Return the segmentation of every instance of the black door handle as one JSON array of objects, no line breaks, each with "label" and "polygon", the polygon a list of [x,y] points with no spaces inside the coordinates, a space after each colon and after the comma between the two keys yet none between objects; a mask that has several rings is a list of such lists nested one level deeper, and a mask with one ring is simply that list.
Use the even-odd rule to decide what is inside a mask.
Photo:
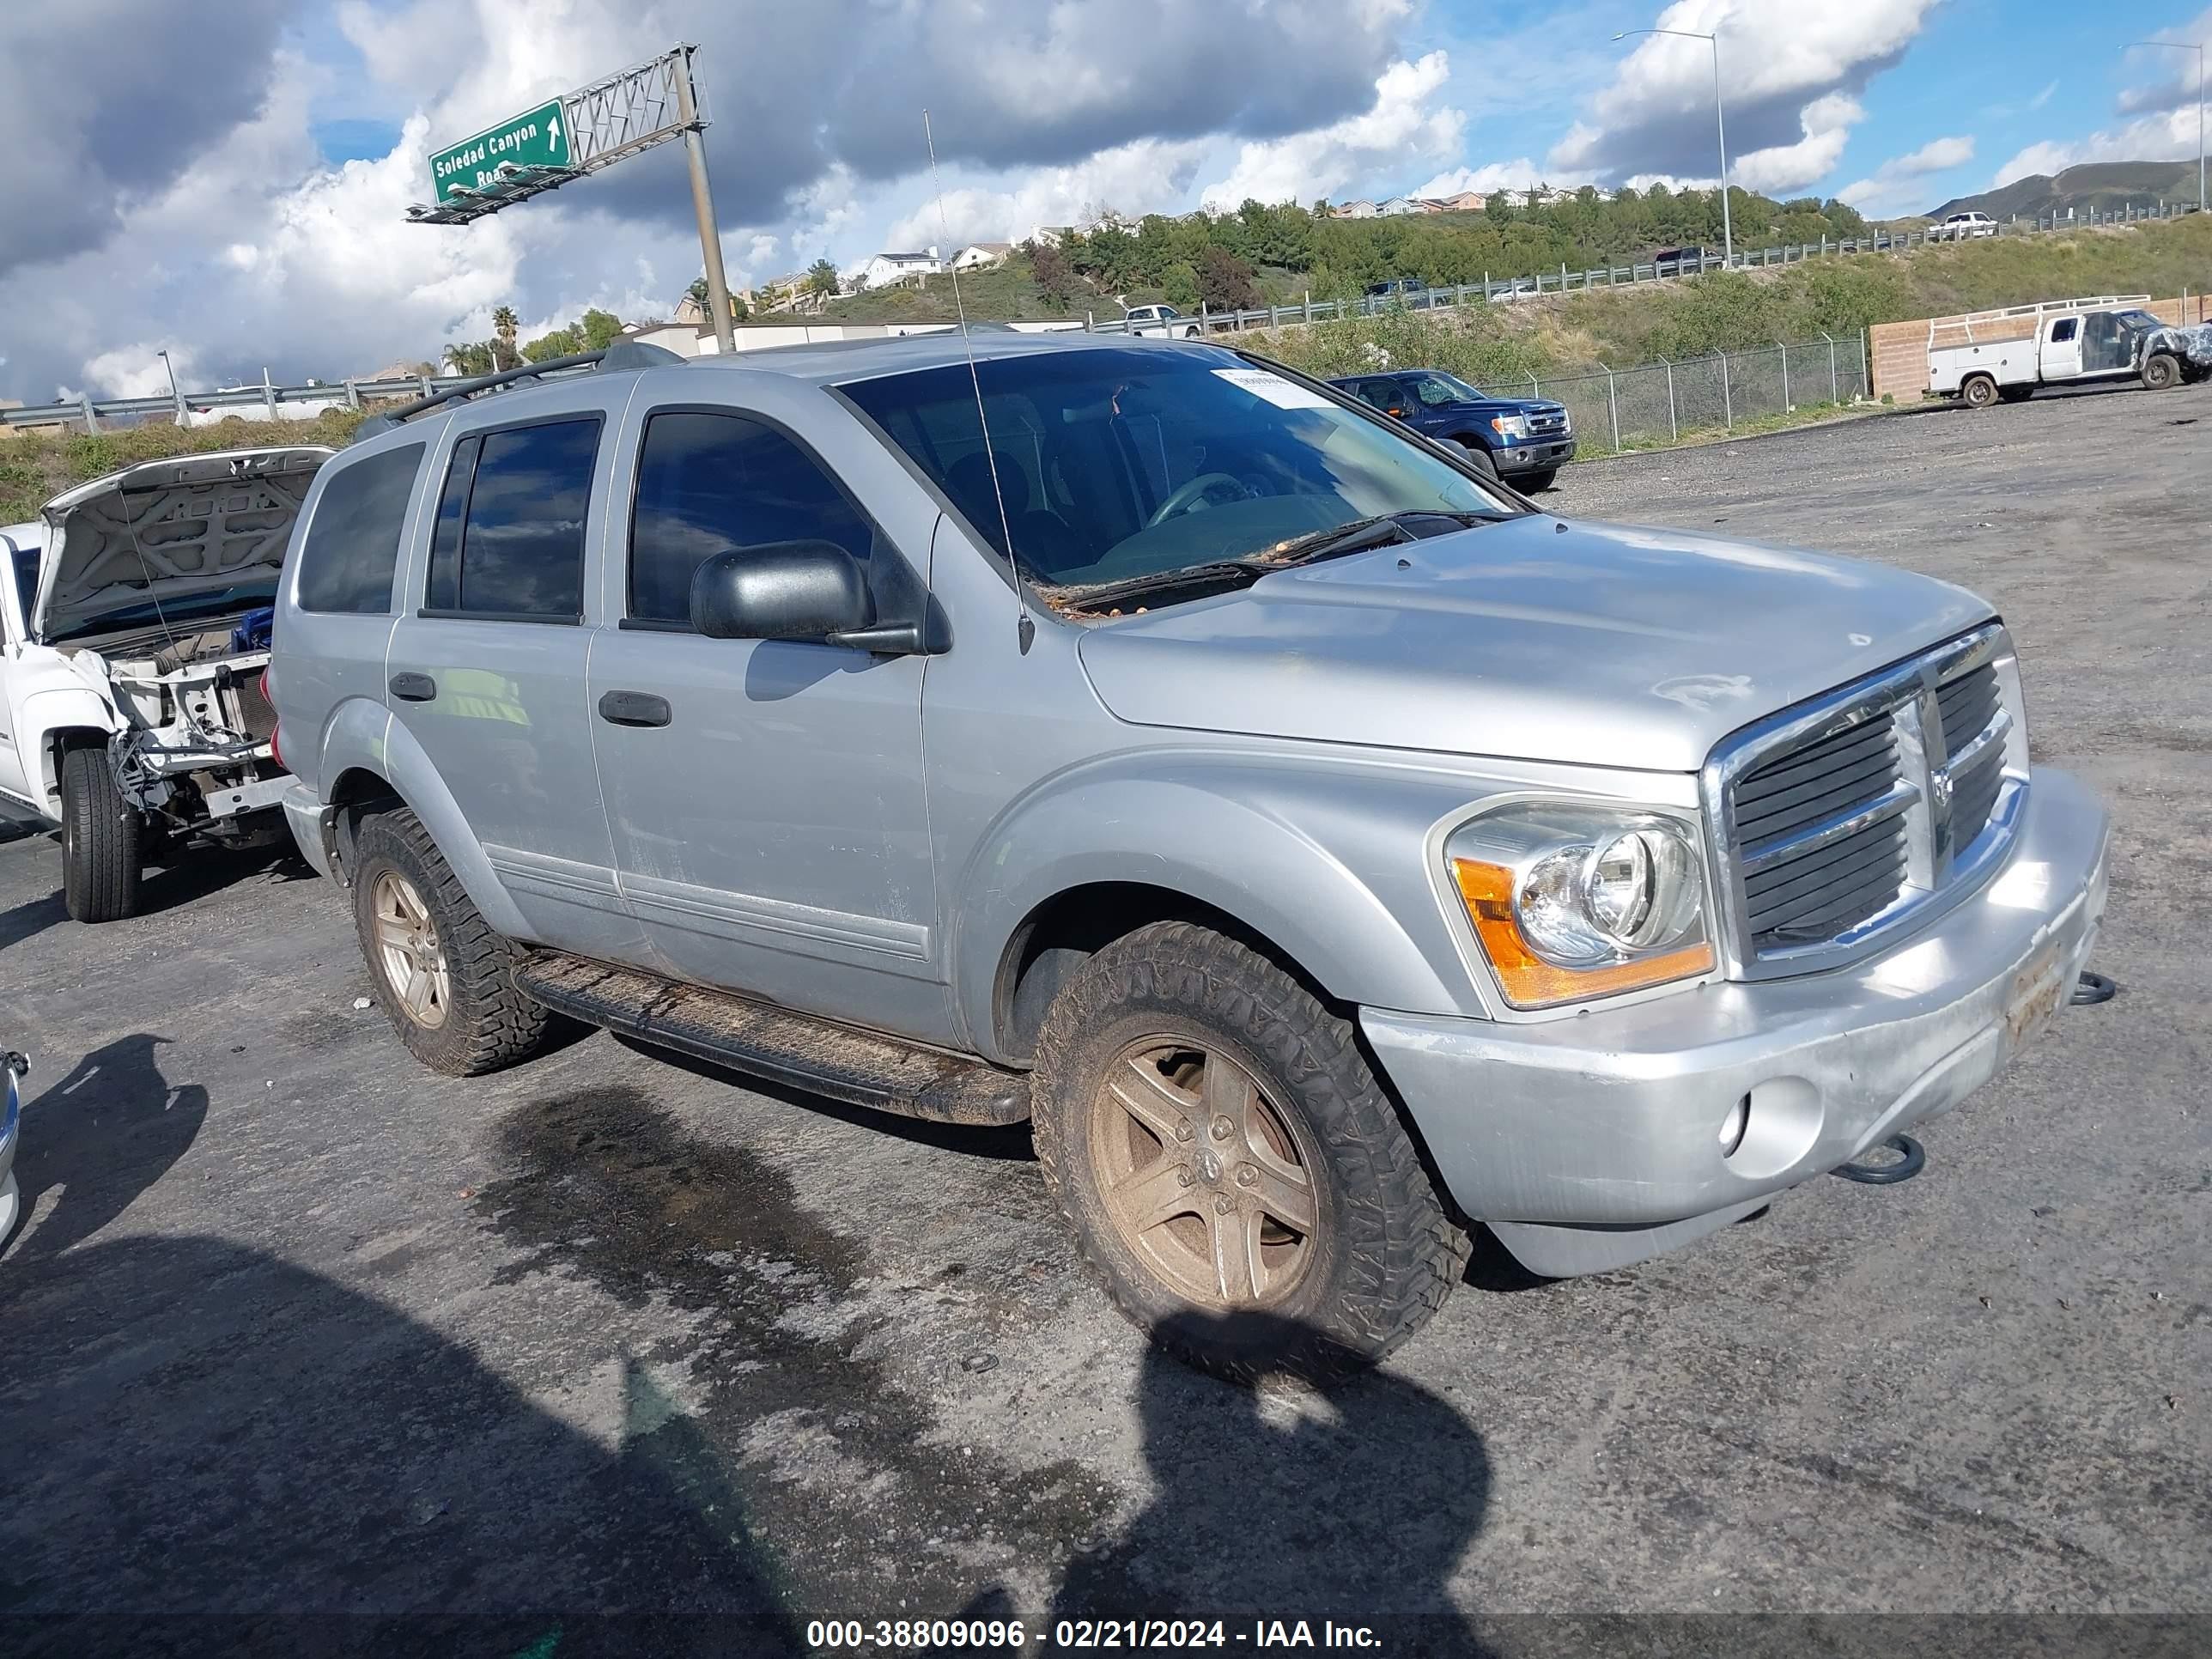
[{"label": "black door handle", "polygon": [[429,675],[414,672],[403,672],[391,676],[389,689],[394,696],[403,700],[416,702],[426,702],[434,699],[436,693],[436,683]]},{"label": "black door handle", "polygon": [[616,725],[642,727],[662,727],[670,725],[672,717],[671,706],[665,699],[652,694],[627,690],[609,690],[598,702],[601,717]]}]

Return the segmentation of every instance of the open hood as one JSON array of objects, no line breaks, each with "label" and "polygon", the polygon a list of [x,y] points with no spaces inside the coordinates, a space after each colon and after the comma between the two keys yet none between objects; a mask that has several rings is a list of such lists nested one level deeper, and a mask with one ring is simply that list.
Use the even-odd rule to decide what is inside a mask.
[{"label": "open hood", "polygon": [[183,609],[260,580],[273,587],[295,521],[315,471],[336,452],[321,445],[240,449],[142,463],[76,487],[47,502],[41,513],[50,530],[29,625],[33,638],[48,642],[114,625],[155,623],[154,605]]},{"label": "open hood", "polygon": [[1103,623],[1085,633],[1079,654],[1103,702],[1121,720],[1146,725],[1649,770],[1694,771],[1721,737],[1757,719],[1887,665],[1990,619],[1990,606],[1963,589],[1895,568],[1674,530],[1569,521],[1535,514],[1269,574],[1244,590]]}]

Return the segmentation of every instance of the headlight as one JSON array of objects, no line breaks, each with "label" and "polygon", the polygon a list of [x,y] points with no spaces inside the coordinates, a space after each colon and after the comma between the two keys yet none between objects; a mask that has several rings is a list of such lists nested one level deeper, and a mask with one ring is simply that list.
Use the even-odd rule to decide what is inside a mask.
[{"label": "headlight", "polygon": [[1536,1008],[1623,992],[1709,971],[1716,960],[1706,931],[1703,860],[1692,825],[1665,815],[1564,803],[1516,805],[1473,820],[1451,836],[1445,852],[1455,884],[1505,997],[1516,1008]]},{"label": "headlight", "polygon": [[1492,417],[1490,423],[1495,432],[1510,439],[1526,439],[1528,434],[1528,427],[1525,416],[1518,415],[1503,415]]}]

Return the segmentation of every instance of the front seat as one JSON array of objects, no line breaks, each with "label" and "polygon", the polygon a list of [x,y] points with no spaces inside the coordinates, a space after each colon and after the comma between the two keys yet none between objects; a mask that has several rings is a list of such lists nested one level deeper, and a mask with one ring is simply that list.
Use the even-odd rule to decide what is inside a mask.
[{"label": "front seat", "polygon": [[948,469],[948,489],[965,516],[992,545],[1004,552],[998,494],[993,487],[992,464],[996,462],[998,489],[1004,494],[1005,516],[1025,567],[1048,578],[1086,562],[1086,556],[1076,544],[1073,529],[1059,515],[1036,505],[1030,477],[1005,451],[994,451],[988,456],[980,451],[963,458]]}]

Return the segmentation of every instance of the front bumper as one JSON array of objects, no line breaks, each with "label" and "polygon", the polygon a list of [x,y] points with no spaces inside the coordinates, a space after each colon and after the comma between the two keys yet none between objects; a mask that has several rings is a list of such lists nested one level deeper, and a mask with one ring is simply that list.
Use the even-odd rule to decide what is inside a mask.
[{"label": "front bumper", "polygon": [[[1901,1130],[1953,1108],[1996,1073],[2063,1006],[2100,927],[2106,902],[2107,824],[2103,807],[2070,775],[2039,769],[2009,858],[1981,890],[1886,953],[1839,970],[1760,982],[1715,983],[1606,1012],[1521,1024],[1363,1010],[1361,1028],[1418,1125],[1455,1201],[1469,1217],[1487,1223],[1531,1270],[1560,1276],[1625,1266],[1711,1231]],[[1741,1143],[1730,1156],[1719,1138],[1732,1109],[1749,1100]]]},{"label": "front bumper", "polygon": [[1551,441],[1534,441],[1501,445],[1491,453],[1501,477],[1511,477],[1531,471],[1553,469],[1571,461],[1576,452],[1577,440],[1570,438]]}]

